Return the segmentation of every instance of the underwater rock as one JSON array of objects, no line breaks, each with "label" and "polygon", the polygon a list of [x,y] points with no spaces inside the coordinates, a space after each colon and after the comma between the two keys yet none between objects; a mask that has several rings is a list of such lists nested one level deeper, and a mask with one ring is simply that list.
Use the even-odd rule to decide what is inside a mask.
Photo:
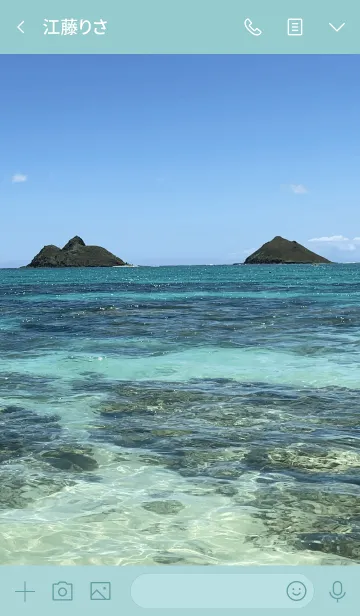
[{"label": "underwater rock", "polygon": [[175,555],[177,554],[166,553],[162,553],[157,555],[155,555],[152,560],[158,564],[167,565],[181,564],[185,565],[187,564],[187,560],[183,556]]},{"label": "underwater rock", "polygon": [[92,449],[72,444],[59,445],[59,441],[64,436],[58,417],[54,415],[40,415],[33,411],[16,406],[0,407],[0,509],[24,508],[36,500],[60,491],[66,487],[74,485],[74,472],[83,472],[78,478],[83,481],[98,481],[98,475],[87,475],[82,471],[94,471],[98,466],[97,462],[91,457]]},{"label": "underwater rock", "polygon": [[[136,450],[136,455],[144,464],[164,467],[190,480],[186,493],[197,496],[218,494],[231,499],[238,509],[251,507],[252,515],[260,520],[265,532],[250,541],[262,549],[268,547],[292,549],[311,550],[318,534],[325,536],[324,558],[351,558],[358,562],[356,538],[360,532],[360,497],[357,493],[360,462],[358,431],[358,391],[334,386],[321,388],[299,388],[261,383],[240,383],[228,380],[196,380],[185,383],[115,383],[108,391],[109,399],[107,405],[101,406],[91,434],[93,439]],[[142,504],[145,509],[166,516],[169,501],[159,500]],[[346,534],[346,540],[337,548],[336,536]],[[316,549],[321,552],[321,541]],[[352,438],[348,435],[352,426]],[[249,481],[254,489],[249,490]]]},{"label": "underwater rock", "polygon": [[89,454],[92,450],[73,448],[69,446],[64,446],[59,448],[43,452],[41,456],[44,460],[54,467],[63,470],[69,470],[78,472],[94,470],[98,468],[98,463]]},{"label": "underwater rock", "polygon": [[[285,545],[296,550],[311,550],[354,560],[360,563],[360,545],[359,541],[360,533],[360,497],[356,494],[343,494],[342,484],[337,484],[331,489],[325,484],[320,483],[308,484],[301,482],[297,482],[287,485],[279,479],[274,484],[254,495],[251,505],[255,514],[263,523],[266,530],[265,535],[254,542],[261,547],[271,540],[274,546]],[[245,504],[238,495],[233,498],[240,506]]]},{"label": "underwater rock", "polygon": [[30,454],[35,454],[44,447],[43,442],[49,443],[60,435],[61,427],[58,422],[59,418],[54,415],[39,415],[32,411],[15,406],[9,406],[0,408],[0,463],[14,458],[18,458]]},{"label": "underwater rock", "polygon": [[360,532],[355,533],[339,534],[319,533],[311,533],[299,535],[293,544],[297,549],[317,551],[329,554],[335,554],[354,561],[360,561]]},{"label": "underwater rock", "polygon": [[231,497],[235,496],[238,492],[238,490],[233,486],[229,484],[223,484],[225,485],[220,485],[216,488],[215,492],[219,494],[224,496]]},{"label": "underwater rock", "polygon": [[180,502],[175,500],[159,500],[157,501],[151,501],[143,503],[142,507],[147,510],[156,513],[160,515],[173,515],[178,513],[186,507]]},{"label": "underwater rock", "polygon": [[74,485],[74,481],[66,477],[57,475],[47,476],[34,469],[20,476],[18,465],[10,466],[0,467],[0,482],[1,486],[0,495],[0,510],[24,508],[38,498],[43,498],[56,493],[67,487]]}]

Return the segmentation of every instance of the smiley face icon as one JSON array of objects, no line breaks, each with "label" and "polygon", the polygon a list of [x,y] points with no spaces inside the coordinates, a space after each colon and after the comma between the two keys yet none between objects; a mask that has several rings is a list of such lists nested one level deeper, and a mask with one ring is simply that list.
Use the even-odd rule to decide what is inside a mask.
[{"label": "smiley face icon", "polygon": [[293,601],[300,601],[304,599],[307,593],[307,589],[303,582],[297,581],[292,581],[288,586],[286,592],[287,592],[287,596]]}]

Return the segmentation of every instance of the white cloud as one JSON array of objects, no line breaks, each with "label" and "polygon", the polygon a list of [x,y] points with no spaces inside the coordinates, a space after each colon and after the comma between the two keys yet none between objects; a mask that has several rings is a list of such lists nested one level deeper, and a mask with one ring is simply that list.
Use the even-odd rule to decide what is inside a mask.
[{"label": "white cloud", "polygon": [[[335,235],[333,236],[328,236],[330,237],[325,236],[317,238],[313,238],[308,240],[310,242],[324,242],[331,243],[346,242],[350,242],[349,238],[347,238],[341,235]],[[354,240],[359,239],[360,239],[360,238],[354,238]]]},{"label": "white cloud", "polygon": [[290,187],[291,191],[295,194],[306,194],[308,191],[306,187],[302,184],[291,184]]},{"label": "white cloud", "polygon": [[27,181],[27,175],[21,174],[14,174],[12,177],[12,183],[22,183]]},{"label": "white cloud", "polygon": [[310,239],[307,241],[320,244],[326,244],[330,248],[334,248],[338,250],[345,251],[353,251],[357,250],[360,246],[360,237],[356,237],[352,239],[346,237],[342,235],[336,235],[332,236],[324,236]]}]

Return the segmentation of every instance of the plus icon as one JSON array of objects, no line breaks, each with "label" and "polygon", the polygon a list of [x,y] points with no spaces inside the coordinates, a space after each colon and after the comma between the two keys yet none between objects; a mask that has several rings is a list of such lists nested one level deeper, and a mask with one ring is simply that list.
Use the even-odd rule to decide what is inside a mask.
[{"label": "plus icon", "polygon": [[30,593],[34,593],[35,591],[27,589],[27,585],[25,581],[24,583],[23,590],[18,590],[14,592],[19,593],[23,593],[23,599],[25,603],[27,600],[27,594]]}]

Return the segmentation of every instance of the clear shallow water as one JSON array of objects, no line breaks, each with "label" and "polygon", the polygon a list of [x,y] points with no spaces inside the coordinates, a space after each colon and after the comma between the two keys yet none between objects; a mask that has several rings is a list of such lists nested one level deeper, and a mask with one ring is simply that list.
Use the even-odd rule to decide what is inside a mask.
[{"label": "clear shallow water", "polygon": [[359,412],[360,367],[360,265],[135,268],[64,270],[0,270],[0,563],[7,564],[350,564],[360,563],[360,445]]}]

